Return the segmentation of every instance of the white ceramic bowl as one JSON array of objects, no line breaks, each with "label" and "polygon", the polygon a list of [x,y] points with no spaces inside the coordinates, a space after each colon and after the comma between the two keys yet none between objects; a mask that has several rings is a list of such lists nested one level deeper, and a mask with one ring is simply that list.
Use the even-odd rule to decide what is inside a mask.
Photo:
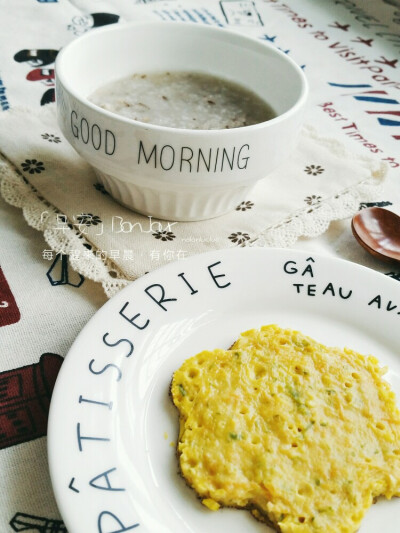
[{"label": "white ceramic bowl", "polygon": [[[56,97],[59,123],[64,135],[81,156],[90,163],[107,191],[120,203],[138,212],[160,218],[184,221],[207,219],[229,212],[240,203],[257,180],[264,178],[290,154],[301,126],[307,93],[307,83],[304,73],[288,56],[262,41],[243,36],[229,30],[189,23],[163,22],[135,22],[114,25],[89,32],[63,48],[56,61]],[[137,73],[171,71],[205,72],[245,85],[270,104],[278,116],[269,121],[239,128],[215,130],[195,130],[163,127],[128,119],[105,110],[88,101],[88,96],[105,84]],[[206,166],[199,153],[211,158],[211,163]]]}]

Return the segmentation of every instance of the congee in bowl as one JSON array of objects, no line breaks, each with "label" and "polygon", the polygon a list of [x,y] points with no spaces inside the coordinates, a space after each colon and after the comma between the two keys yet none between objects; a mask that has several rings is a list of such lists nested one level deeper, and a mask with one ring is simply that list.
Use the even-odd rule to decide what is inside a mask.
[{"label": "congee in bowl", "polygon": [[276,116],[271,106],[256,94],[242,85],[203,72],[168,72],[136,73],[127,78],[112,82],[96,90],[88,99],[106,110],[113,112],[134,120],[172,128],[199,129],[228,129],[252,125],[267,121]]},{"label": "congee in bowl", "polygon": [[118,202],[142,214],[169,220],[190,221],[211,218],[231,211],[242,201],[256,182],[265,177],[288,157],[296,142],[302,123],[308,88],[304,72],[287,55],[261,40],[248,37],[227,29],[183,22],[146,22],[117,24],[93,30],[73,41],[60,51],[56,60],[56,96],[58,119],[63,134],[80,155],[93,167],[98,180]]}]

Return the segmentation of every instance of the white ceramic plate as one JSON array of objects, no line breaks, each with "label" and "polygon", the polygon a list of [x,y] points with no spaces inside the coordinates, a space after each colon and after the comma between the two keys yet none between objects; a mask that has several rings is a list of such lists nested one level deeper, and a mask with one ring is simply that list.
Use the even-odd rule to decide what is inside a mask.
[{"label": "white ceramic plate", "polygon": [[[229,347],[241,331],[270,323],[297,329],[328,345],[347,346],[363,353],[373,353],[389,370],[386,376],[400,399],[400,286],[398,282],[352,263],[295,251],[266,249],[231,249],[196,256],[167,266],[141,278],[127,287],[100,309],[77,338],[61,368],[51,403],[48,437],[50,470],[56,498],[69,533],[120,533],[133,530],[143,533],[219,533],[268,532],[268,527],[256,521],[247,512],[228,509],[212,512],[204,508],[178,475],[174,444],[177,438],[178,417],[168,395],[172,374],[186,358],[202,350]],[[362,524],[361,533],[398,531],[400,499],[380,501],[370,509]]]}]

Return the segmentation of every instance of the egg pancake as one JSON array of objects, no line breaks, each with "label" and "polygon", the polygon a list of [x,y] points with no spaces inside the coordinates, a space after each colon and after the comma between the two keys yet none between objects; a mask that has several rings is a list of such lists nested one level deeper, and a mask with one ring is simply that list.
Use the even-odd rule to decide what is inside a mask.
[{"label": "egg pancake", "polygon": [[174,374],[171,386],[171,397],[180,414],[180,431],[177,449],[181,473],[206,506],[213,510],[225,506],[249,509],[257,519],[263,520],[282,533],[355,533],[366,511],[378,496],[400,496],[400,415],[394,394],[382,377],[385,372],[374,357],[362,355],[352,350],[327,347],[296,331],[269,325],[260,329],[244,332],[229,350],[204,351],[185,361]]}]

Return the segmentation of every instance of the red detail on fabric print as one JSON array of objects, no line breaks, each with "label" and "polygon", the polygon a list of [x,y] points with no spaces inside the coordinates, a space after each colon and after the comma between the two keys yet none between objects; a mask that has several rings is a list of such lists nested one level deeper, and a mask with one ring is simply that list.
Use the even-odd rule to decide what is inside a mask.
[{"label": "red detail on fabric print", "polygon": [[47,434],[47,422],[51,396],[54,386],[63,358],[57,354],[45,353],[40,358],[38,363],[33,364],[0,373],[0,449],[41,437]]},{"label": "red detail on fabric print", "polygon": [[40,81],[53,86],[54,84],[55,73],[54,69],[42,68],[38,68],[31,71],[27,74],[26,79],[29,81]]},{"label": "red detail on fabric print", "polygon": [[20,320],[20,312],[17,305],[3,272],[0,266],[0,327],[16,323]]},{"label": "red detail on fabric print", "polygon": [[356,39],[352,40],[352,42],[355,42],[367,45],[369,47],[371,47],[372,46],[373,40],[372,38],[368,39],[363,39],[363,38],[358,36]]}]

